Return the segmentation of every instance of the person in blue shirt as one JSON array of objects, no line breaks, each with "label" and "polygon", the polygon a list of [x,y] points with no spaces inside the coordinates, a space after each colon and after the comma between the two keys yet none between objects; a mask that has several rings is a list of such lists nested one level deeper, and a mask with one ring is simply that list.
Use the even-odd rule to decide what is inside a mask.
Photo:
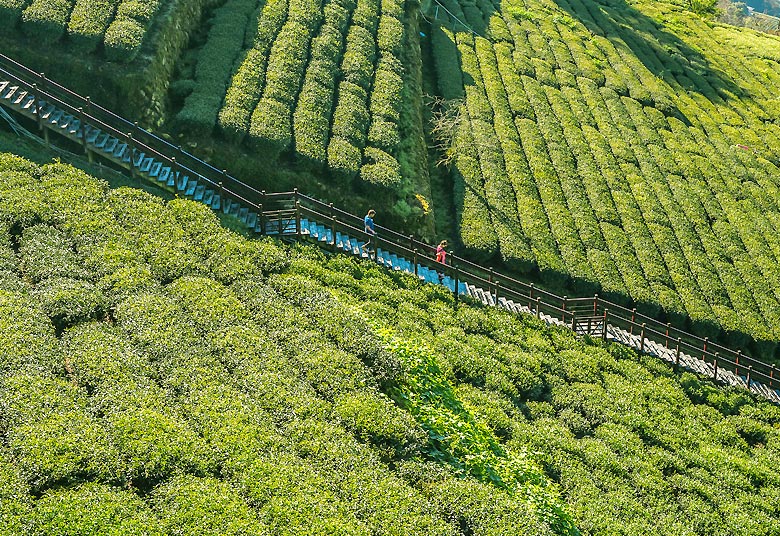
[{"label": "person in blue shirt", "polygon": [[375,210],[371,209],[367,213],[367,214],[364,218],[364,230],[369,236],[368,240],[363,244],[361,246],[361,250],[365,252],[370,252],[370,249],[366,249],[372,244],[372,238],[376,235],[373,218],[375,215]]}]

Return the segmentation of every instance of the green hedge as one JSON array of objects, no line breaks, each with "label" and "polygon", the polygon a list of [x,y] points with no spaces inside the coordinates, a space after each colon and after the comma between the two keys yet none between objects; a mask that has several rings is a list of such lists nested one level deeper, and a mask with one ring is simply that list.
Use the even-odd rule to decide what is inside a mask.
[{"label": "green hedge", "polygon": [[305,26],[293,20],[286,23],[279,34],[271,50],[266,71],[266,84],[262,98],[272,99],[292,107],[300,90],[306,66],[306,56],[300,52],[308,50],[311,42],[311,30]]},{"label": "green hedge", "polygon": [[362,162],[362,150],[346,140],[332,135],[329,142],[327,151],[328,165],[333,172],[344,181],[348,181],[355,177],[360,169]]},{"label": "green hedge", "polygon": [[400,166],[397,160],[391,155],[377,148],[369,147],[364,150],[364,158],[367,162],[361,167],[360,176],[363,181],[389,188],[397,187],[401,181]]},{"label": "green hedge", "polygon": [[22,12],[22,26],[25,32],[29,37],[42,44],[50,44],[59,40],[65,32],[66,27],[74,2],[73,0],[35,0]]},{"label": "green hedge", "polygon": [[267,152],[272,159],[281,153],[292,145],[292,124],[291,111],[287,104],[271,99],[262,98],[258,103],[252,115],[252,120],[248,134],[251,144]]},{"label": "green hedge", "polygon": [[139,497],[131,491],[96,483],[85,483],[74,487],[54,490],[45,494],[37,503],[35,509],[28,519],[27,526],[30,534],[58,534],[69,535],[102,533],[108,526],[117,535],[129,535],[143,533],[152,536],[163,535],[158,518],[149,506]]},{"label": "green hedge", "polygon": [[102,40],[105,32],[114,15],[115,9],[120,0],[77,0],[68,24],[68,31],[69,39],[75,47],[86,52],[91,52],[95,50]]},{"label": "green hedge", "polygon": [[343,59],[341,65],[341,70],[345,80],[349,82],[360,86],[369,91],[374,69],[374,64],[376,57],[376,45],[371,31],[359,25],[354,25],[350,27],[346,40],[346,47]]},{"label": "green hedge", "polygon": [[178,113],[175,120],[179,129],[196,135],[205,136],[211,134],[215,126],[234,62],[241,52],[244,40],[243,33],[235,31],[240,28],[246,28],[251,14],[256,4],[251,0],[234,0],[227,3],[215,12],[206,43],[200,52],[195,70],[195,89],[187,98],[182,109]]},{"label": "green hedge", "polygon": [[367,105],[367,93],[359,86],[346,81],[339,85],[337,106],[334,111],[332,129],[332,136],[344,139],[358,147],[364,147],[366,139],[366,132],[369,121],[369,111]]},{"label": "green hedge", "polygon": [[223,106],[219,113],[219,125],[226,136],[232,141],[239,142],[247,135],[251,121],[251,117],[262,92],[263,78],[267,57],[263,52],[252,49],[246,52],[237,71],[233,76],[225,98]]},{"label": "green hedge", "polygon": [[144,38],[146,30],[143,24],[134,19],[126,18],[122,19],[115,19],[108,28],[105,34],[104,43],[106,56],[109,61],[115,61],[124,63],[128,63],[134,60],[138,54]]}]

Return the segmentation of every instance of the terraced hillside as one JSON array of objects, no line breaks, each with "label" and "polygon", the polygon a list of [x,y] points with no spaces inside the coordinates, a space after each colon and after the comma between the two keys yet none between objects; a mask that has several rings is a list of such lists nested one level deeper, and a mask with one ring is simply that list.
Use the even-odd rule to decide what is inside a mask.
[{"label": "terraced hillside", "polygon": [[[267,177],[282,166],[318,174],[307,183],[303,174],[292,185],[366,190],[383,199],[381,207],[386,214],[425,227],[424,211],[419,199],[431,198],[421,111],[420,64],[416,10],[401,0],[340,0],[329,2],[314,0],[210,0],[66,2],[4,0],[9,17],[0,30],[0,43],[17,58],[130,117],[158,126],[208,155],[221,167],[229,167],[244,179],[270,188],[276,177]],[[51,44],[55,42],[63,48],[52,55]]]},{"label": "terraced hillside", "polygon": [[489,258],[497,253],[510,265],[527,272],[539,270],[544,280],[557,286],[569,279],[582,291],[598,286],[611,295],[628,296],[656,313],[661,306],[671,318],[687,313],[701,333],[714,335],[714,327],[750,334],[757,340],[774,341],[780,336],[780,240],[780,164],[778,136],[780,132],[780,40],[775,37],[712,23],[687,10],[688,2],[533,0],[505,2],[448,0],[438,12],[440,25],[434,24],[432,40],[441,95],[462,105],[454,147],[456,173],[455,194],[463,243],[474,255]]},{"label": "terraced hillside", "polygon": [[186,200],[162,201],[135,189],[115,189],[60,163],[40,167],[11,155],[0,155],[0,515],[0,534],[438,534],[442,535],[551,534],[771,534],[780,530],[780,409],[739,390],[725,390],[617,346],[607,347],[499,310],[454,303],[446,291],[371,264],[264,241],[250,241],[222,229],[207,208]]}]

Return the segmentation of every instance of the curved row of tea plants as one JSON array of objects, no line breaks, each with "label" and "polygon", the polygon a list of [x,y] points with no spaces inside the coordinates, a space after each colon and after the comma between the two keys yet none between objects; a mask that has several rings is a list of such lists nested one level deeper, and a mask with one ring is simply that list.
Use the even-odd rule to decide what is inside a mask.
[{"label": "curved row of tea plants", "polygon": [[770,355],[780,334],[780,238],[778,107],[780,39],[708,22],[672,3],[559,1],[531,0],[507,2],[443,2],[453,14],[479,32],[475,36],[451,19],[433,27],[432,45],[441,95],[448,99],[462,99],[458,131],[453,140],[456,202],[464,245],[479,258],[500,255],[508,265],[524,272],[540,271],[543,280],[558,287],[572,283],[579,294],[600,289],[615,300],[630,298],[655,316],[661,307],[673,322],[688,314],[696,331],[714,338],[721,329],[733,335],[732,343],[742,344],[746,333],[761,343],[760,350]]},{"label": "curved row of tea plants", "polygon": [[345,257],[327,257],[313,249],[247,240],[221,228],[209,209],[187,200],[163,201],[133,189],[114,189],[58,162],[41,167],[14,156],[0,155],[0,517],[0,534],[424,534],[428,535],[577,534],[571,522],[587,534],[768,534],[780,531],[780,410],[742,390],[721,389],[619,346],[604,346],[504,311],[456,303],[445,289]]},{"label": "curved row of tea plants", "polygon": [[[339,0],[325,4],[307,0],[278,0],[266,3],[250,17],[254,2],[232,0],[217,11],[206,43],[201,50],[195,71],[193,92],[187,97],[176,119],[182,131],[209,136],[217,126],[230,139],[237,142],[245,141],[272,160],[292,150],[307,162],[321,168],[327,165],[333,173],[348,181],[360,174],[361,180],[391,188],[399,188],[402,178],[398,157],[405,70],[401,60],[407,28],[403,2],[396,0]],[[247,28],[243,34],[235,28]]]}]

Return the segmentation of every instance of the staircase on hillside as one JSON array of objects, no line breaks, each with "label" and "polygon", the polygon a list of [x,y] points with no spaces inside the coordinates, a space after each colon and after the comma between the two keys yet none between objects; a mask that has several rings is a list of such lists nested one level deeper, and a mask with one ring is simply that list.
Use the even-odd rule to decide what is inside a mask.
[{"label": "staircase on hillside", "polygon": [[[82,145],[88,156],[96,155],[129,169],[131,173],[165,186],[180,195],[205,204],[214,210],[235,216],[251,232],[313,241],[325,248],[363,258],[370,256],[359,248],[365,237],[356,217],[340,211],[348,223],[338,222],[332,206],[294,193],[266,194],[228,177],[232,190],[225,189],[222,183],[179,163],[165,151],[176,148],[136,127],[137,132],[146,134],[158,142],[159,150],[139,142],[108,123],[91,117],[82,110],[60,101],[57,105],[35,95],[35,84],[22,82],[0,68],[0,78],[5,73],[11,80],[0,79],[0,105],[35,121],[48,138],[49,132],[54,131]],[[607,309],[591,304],[591,299],[573,299],[568,310],[565,296],[562,310],[548,305],[531,295],[519,301],[499,296],[498,283],[489,278],[470,277],[474,281],[484,281],[482,285],[467,282],[468,274],[458,278],[458,269],[437,264],[431,256],[412,248],[429,246],[413,241],[410,247],[400,246],[400,234],[393,240],[382,240],[371,259],[388,269],[408,273],[427,283],[445,286],[458,297],[467,297],[488,306],[494,306],[517,313],[533,315],[550,325],[566,327],[578,334],[620,343],[664,360],[676,366],[707,376],[725,384],[743,387],[780,404],[780,391],[752,378],[752,366],[740,367],[738,357],[736,370],[718,369],[718,353],[712,363],[707,362],[706,338],[701,357],[681,350],[679,340],[671,345],[668,329],[664,338],[659,331],[645,333],[644,323],[639,334],[634,333],[636,325],[633,318],[609,317]],[[774,388],[779,377],[772,366],[771,372],[759,374]],[[191,156],[180,153],[209,171],[218,171]],[[316,205],[315,209],[302,207],[298,200],[303,197]],[[124,119],[110,116],[123,126],[130,124]]]}]

